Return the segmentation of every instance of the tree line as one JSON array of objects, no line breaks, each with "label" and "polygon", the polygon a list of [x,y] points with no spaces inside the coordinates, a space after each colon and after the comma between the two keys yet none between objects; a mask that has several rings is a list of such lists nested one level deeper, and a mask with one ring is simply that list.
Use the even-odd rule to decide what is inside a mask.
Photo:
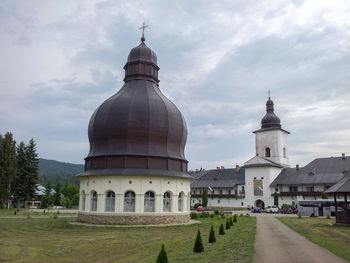
[{"label": "tree line", "polygon": [[79,186],[73,183],[65,183],[62,187],[59,182],[55,185],[52,184],[51,181],[47,181],[45,185],[45,193],[41,200],[41,207],[44,208],[49,208],[53,206],[63,206],[66,208],[71,208],[79,205]]},{"label": "tree line", "polygon": [[[39,181],[39,160],[34,139],[31,139],[27,145],[23,142],[17,144],[13,137],[13,133],[7,132],[5,135],[0,134],[0,208],[9,207],[12,205],[18,208],[26,205],[26,202],[34,199],[37,197],[36,192]],[[54,185],[54,187],[50,180],[46,182],[44,195],[41,198],[41,208],[48,208],[54,206],[63,206],[67,208],[71,208],[79,205],[79,186],[73,183],[67,183],[61,186],[59,182]]]},{"label": "tree line", "polygon": [[36,186],[38,182],[39,159],[36,150],[36,143],[32,138],[27,145],[22,142],[17,144],[13,137],[12,133],[8,132],[4,135],[0,135],[0,207],[9,207],[10,203],[15,204],[21,203],[25,204],[25,202],[35,197]]}]

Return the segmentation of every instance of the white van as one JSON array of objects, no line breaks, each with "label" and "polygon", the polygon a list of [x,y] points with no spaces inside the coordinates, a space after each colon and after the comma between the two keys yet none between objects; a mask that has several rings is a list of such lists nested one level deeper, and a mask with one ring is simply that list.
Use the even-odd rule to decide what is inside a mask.
[{"label": "white van", "polygon": [[269,213],[278,213],[278,207],[274,205],[272,206],[267,206],[265,209],[266,212]]}]

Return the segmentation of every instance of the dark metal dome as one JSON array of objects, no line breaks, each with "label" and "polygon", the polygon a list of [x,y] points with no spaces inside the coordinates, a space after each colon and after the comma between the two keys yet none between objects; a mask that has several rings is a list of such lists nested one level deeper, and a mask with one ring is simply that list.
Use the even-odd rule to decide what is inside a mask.
[{"label": "dark metal dome", "polygon": [[[108,99],[97,108],[91,118],[88,130],[90,145],[90,152],[86,158],[85,171],[100,169],[119,169],[124,174],[127,169],[140,169],[139,174],[149,174],[149,171],[140,171],[150,169],[177,172],[183,177],[187,170],[187,161],[184,154],[184,150],[187,138],[187,127],[183,116],[174,104],[162,94],[159,88],[157,56],[143,41],[140,45],[132,49],[128,57],[127,63],[124,67],[125,71],[124,85],[117,93]],[[173,176],[177,176],[176,173],[169,173]]]},{"label": "dark metal dome", "polygon": [[279,117],[274,113],[274,105],[273,101],[272,101],[269,96],[267,103],[266,101],[266,113],[262,120],[261,121],[261,128],[281,128],[281,125]]}]

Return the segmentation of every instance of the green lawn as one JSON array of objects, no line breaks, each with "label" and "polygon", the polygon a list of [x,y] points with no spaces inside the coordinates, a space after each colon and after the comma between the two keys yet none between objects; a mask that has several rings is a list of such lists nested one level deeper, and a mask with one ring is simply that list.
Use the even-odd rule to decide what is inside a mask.
[{"label": "green lawn", "polygon": [[[13,209],[0,209],[0,217],[28,217],[35,216],[33,217],[43,216],[47,217],[48,216],[52,216],[56,214],[57,214],[57,210],[50,210],[46,209],[41,211],[32,211],[29,209],[19,209],[19,212],[17,209],[11,208]],[[67,216],[72,216],[76,217],[77,215],[77,213],[63,213],[61,212],[62,215]],[[44,212],[45,210],[45,214]],[[16,215],[15,213],[16,211]]]},{"label": "green lawn", "polygon": [[335,254],[349,261],[350,261],[350,226],[345,226],[335,225],[335,219],[317,218],[302,218],[280,217],[279,220],[291,228],[311,241],[329,250]]},{"label": "green lawn", "polygon": [[[169,262],[253,262],[256,221],[255,217],[238,217],[238,222],[234,224],[233,229],[227,231],[225,236],[218,236],[219,224],[225,221],[218,217],[201,219],[201,224],[182,226],[160,227],[129,227],[125,228],[107,227],[94,227],[71,225],[68,218],[32,218],[0,219],[0,262],[155,262],[163,242],[168,255]],[[198,227],[201,231],[205,252],[200,254],[192,252],[194,242]],[[208,244],[208,236],[212,223],[215,230],[217,242],[213,244]]]}]

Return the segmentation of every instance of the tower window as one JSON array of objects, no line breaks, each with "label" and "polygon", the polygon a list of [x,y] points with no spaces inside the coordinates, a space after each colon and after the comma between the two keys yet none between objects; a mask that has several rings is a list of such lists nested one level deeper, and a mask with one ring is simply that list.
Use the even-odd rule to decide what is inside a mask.
[{"label": "tower window", "polygon": [[265,155],[266,157],[270,157],[271,156],[270,149],[268,146],[266,149],[265,147]]},{"label": "tower window", "polygon": [[284,146],[283,151],[283,157],[286,158],[286,148]]}]

